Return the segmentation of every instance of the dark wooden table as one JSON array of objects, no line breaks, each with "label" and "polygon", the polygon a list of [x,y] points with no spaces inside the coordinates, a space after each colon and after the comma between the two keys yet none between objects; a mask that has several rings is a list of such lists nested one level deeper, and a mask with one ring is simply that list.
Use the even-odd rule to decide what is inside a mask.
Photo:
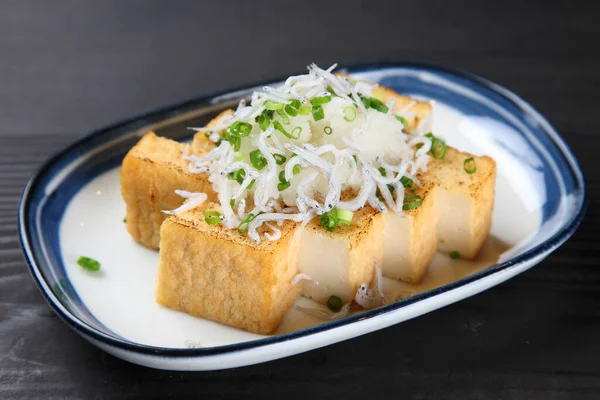
[{"label": "dark wooden table", "polygon": [[[600,399],[600,215],[598,197],[600,193],[599,130],[600,100],[599,9],[584,2],[530,5],[525,2],[428,2],[342,1],[312,6],[307,2],[161,2],[111,1],[96,2],[38,1],[0,2],[0,399],[237,397],[242,395],[325,396],[333,398],[552,399]],[[205,92],[301,71],[305,65],[407,59],[433,61],[470,70],[514,90],[549,118],[576,153],[587,177],[590,204],[586,218],[575,236],[536,268],[492,290],[417,319],[346,342],[290,358],[251,367],[207,373],[177,373],[147,369],[121,361],[89,345],[58,320],[38,293],[22,259],[16,225],[16,208],[26,179],[44,159],[83,133],[122,118]]]}]

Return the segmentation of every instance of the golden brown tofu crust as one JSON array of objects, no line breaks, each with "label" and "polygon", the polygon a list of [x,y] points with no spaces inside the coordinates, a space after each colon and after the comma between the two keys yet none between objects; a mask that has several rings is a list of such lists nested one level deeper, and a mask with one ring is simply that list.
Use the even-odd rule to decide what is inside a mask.
[{"label": "golden brown tofu crust", "polygon": [[213,194],[211,186],[204,174],[190,174],[187,169],[187,162],[182,157],[186,145],[164,138],[156,136],[153,132],[149,132],[133,147],[123,160],[121,171],[121,191],[126,204],[126,220],[127,230],[136,241],[145,246],[152,249],[157,249],[159,245],[159,230],[162,223],[168,216],[161,211],[175,209],[183,203],[184,199],[174,193],[176,189]]},{"label": "golden brown tofu crust", "polygon": [[209,225],[204,222],[204,211],[199,208],[166,219],[161,229],[161,248],[156,299],[159,304],[196,316],[206,318],[231,326],[262,334],[270,334],[277,328],[284,315],[301,293],[301,285],[292,285],[291,281],[296,274],[299,240],[294,240],[296,224],[288,223],[281,227],[282,237],[276,242],[264,240],[258,245],[236,231],[225,229],[220,225]]},{"label": "golden brown tofu crust", "polygon": [[[448,146],[443,160],[432,159],[428,165],[428,171],[419,175],[419,179],[423,182],[432,184],[441,190],[470,197],[473,202],[473,211],[470,217],[469,226],[471,249],[460,253],[461,258],[471,260],[476,257],[488,236],[491,228],[492,216],[494,204],[496,175],[496,162],[488,156],[476,156],[469,153],[463,152]],[[464,168],[464,161],[471,157],[475,160],[476,172],[468,175]]]}]

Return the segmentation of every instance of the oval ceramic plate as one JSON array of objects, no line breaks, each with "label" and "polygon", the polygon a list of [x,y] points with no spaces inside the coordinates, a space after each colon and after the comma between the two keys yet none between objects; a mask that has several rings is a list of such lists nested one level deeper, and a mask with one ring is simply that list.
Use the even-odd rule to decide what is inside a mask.
[{"label": "oval ceramic plate", "polygon": [[[356,67],[344,69],[361,79],[376,82],[407,95],[436,101],[433,120],[434,132],[454,147],[480,155],[491,155],[498,164],[496,199],[491,235],[478,262],[451,262],[444,256],[438,255],[424,282],[415,288],[386,280],[387,289],[408,293],[403,300],[339,320],[330,322],[319,321],[295,309],[288,314],[279,330],[272,336],[255,335],[158,306],[153,299],[158,254],[136,244],[127,234],[123,223],[124,205],[120,195],[119,166],[126,153],[148,129],[177,140],[189,140],[190,132],[186,127],[204,125],[220,111],[231,107],[251,93],[255,86],[189,101],[123,122],[88,135],[49,160],[29,182],[20,201],[19,223],[22,245],[34,279],[54,311],[74,330],[93,344],[114,355],[132,362],[156,368],[179,370],[211,370],[248,365],[288,356],[351,338],[413,318],[488,289],[532,267],[571,236],[581,221],[585,206],[585,188],[581,170],[567,146],[546,120],[530,106],[514,94],[488,81],[470,74],[427,65],[398,64]],[[76,265],[76,258],[85,254],[102,261],[101,274],[89,274]]]}]

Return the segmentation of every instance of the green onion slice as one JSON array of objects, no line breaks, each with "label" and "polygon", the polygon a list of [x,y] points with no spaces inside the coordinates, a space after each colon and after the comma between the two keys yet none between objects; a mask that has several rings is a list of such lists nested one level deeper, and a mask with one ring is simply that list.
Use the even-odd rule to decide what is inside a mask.
[{"label": "green onion slice", "polygon": [[332,231],[337,227],[338,223],[337,213],[333,210],[332,210],[322,215],[321,214],[320,221],[321,225],[328,231]]},{"label": "green onion slice", "polygon": [[406,188],[410,188],[413,186],[414,182],[413,180],[407,177],[403,176],[400,179],[401,184]]},{"label": "green onion slice", "polygon": [[289,125],[290,124],[290,120],[287,114],[282,110],[276,110],[277,114],[279,115],[282,120],[282,121],[285,125]]},{"label": "green onion slice", "polygon": [[320,106],[314,106],[312,109],[313,120],[318,121],[324,118],[325,117],[323,108]]},{"label": "green onion slice", "polygon": [[217,211],[215,211],[209,210],[211,211],[206,211],[205,216],[205,222],[211,225],[215,225],[221,223],[221,213]]},{"label": "green onion slice", "polygon": [[291,132],[292,133],[288,133],[283,126],[279,121],[274,121],[273,124],[275,129],[279,131],[287,137],[291,139],[299,139],[302,131],[302,127],[298,126],[294,128]]},{"label": "green onion slice", "polygon": [[405,129],[408,125],[408,122],[404,117],[396,115],[395,118],[403,124],[403,125]]},{"label": "green onion slice", "polygon": [[266,159],[259,150],[255,150],[249,153],[250,159],[250,161],[253,167],[260,171],[261,170],[267,165],[267,161]]},{"label": "green onion slice", "polygon": [[230,206],[233,208],[235,204],[235,198],[233,197],[231,197],[230,202]]},{"label": "green onion slice", "polygon": [[241,169],[239,169],[228,174],[228,178],[232,180],[234,180],[239,184],[241,185],[246,175],[246,174],[245,170]]},{"label": "green onion slice", "polygon": [[386,177],[387,176],[387,172],[384,167],[380,166],[378,169],[378,170],[383,177]]},{"label": "green onion slice", "polygon": [[418,207],[422,204],[423,200],[422,196],[418,195],[412,195],[404,199],[403,210],[410,210],[414,209]]},{"label": "green onion slice", "polygon": [[270,118],[264,113],[261,114],[255,118],[255,120],[261,129],[261,130],[265,131],[264,130],[268,129],[268,128],[270,124]]},{"label": "green onion slice", "polygon": [[249,213],[245,219],[241,221],[239,225],[238,226],[238,231],[240,234],[244,234],[248,231],[248,227],[249,223],[253,221],[256,217],[253,213]]},{"label": "green onion slice", "polygon": [[450,253],[449,255],[451,259],[455,260],[460,258],[460,253],[457,251],[455,250],[451,252]]},{"label": "green onion slice", "polygon": [[372,97],[368,100],[370,100],[370,108],[372,108],[378,111],[383,113],[387,113],[389,109],[382,101],[376,98]]},{"label": "green onion slice", "polygon": [[353,216],[354,213],[352,211],[341,209],[336,209],[336,215],[338,220],[338,224],[342,226],[350,226]]},{"label": "green onion slice", "polygon": [[301,170],[300,171],[300,166],[298,165],[294,165],[292,172],[293,172],[293,175],[295,175],[299,174]]},{"label": "green onion slice", "polygon": [[284,104],[279,102],[277,102],[270,100],[268,100],[264,102],[264,106],[266,110],[281,110],[284,108]]},{"label": "green onion slice", "polygon": [[354,121],[356,117],[356,109],[352,106],[348,106],[343,109],[344,116],[345,117],[343,117],[345,121],[350,122]]},{"label": "green onion slice", "polygon": [[96,260],[89,257],[84,256],[80,256],[77,261],[77,264],[88,271],[90,271],[94,272],[99,270],[101,266],[100,262]]},{"label": "green onion slice", "polygon": [[252,125],[248,123],[239,121],[235,121],[229,128],[231,133],[238,136],[242,137],[246,137],[250,134],[252,129]]},{"label": "green onion slice", "polygon": [[290,187],[291,185],[291,183],[286,181],[287,182],[280,182],[277,187],[279,191],[282,191]]},{"label": "green onion slice", "polygon": [[333,132],[331,127],[330,126],[326,126],[324,129],[324,133],[328,135],[331,135],[332,133]]},{"label": "green onion slice", "polygon": [[432,147],[430,151],[434,158],[441,160],[444,159],[446,153],[447,147],[445,141],[435,138],[433,140]]},{"label": "green onion slice", "polygon": [[327,301],[326,304],[327,308],[333,312],[339,312],[341,309],[343,305],[341,298],[340,298],[336,296],[330,296]]},{"label": "green onion slice", "polygon": [[300,109],[299,111],[299,115],[304,116],[308,115],[310,112],[311,111],[311,107],[307,105],[303,105]]},{"label": "green onion slice", "polygon": [[302,105],[300,101],[296,99],[293,99],[289,104],[285,105],[284,109],[287,114],[293,117],[297,116],[300,111]]},{"label": "green onion slice", "polygon": [[474,158],[472,157],[470,157],[465,159],[463,164],[465,172],[469,173],[467,174],[472,174],[476,172],[478,170],[477,169]]},{"label": "green onion slice", "polygon": [[310,100],[310,103],[315,107],[321,106],[323,104],[330,102],[332,97],[331,95],[329,95],[325,96],[315,97]]},{"label": "green onion slice", "polygon": [[286,161],[286,157],[280,154],[275,153],[273,156],[275,160],[277,165],[281,165],[285,163]]}]

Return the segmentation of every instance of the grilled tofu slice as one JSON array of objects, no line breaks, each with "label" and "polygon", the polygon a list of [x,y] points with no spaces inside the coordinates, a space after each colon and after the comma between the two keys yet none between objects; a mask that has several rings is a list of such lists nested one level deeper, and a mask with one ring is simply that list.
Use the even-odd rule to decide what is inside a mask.
[{"label": "grilled tofu slice", "polygon": [[[495,162],[492,158],[485,156],[476,156],[448,147],[442,160],[432,159],[428,165],[428,171],[421,174],[419,178],[423,184],[436,186],[437,206],[437,212],[439,216],[438,231],[438,250],[447,253],[458,252],[460,258],[471,260],[476,257],[490,231],[495,192],[496,170]],[[472,157],[477,170],[472,174],[466,173],[464,164],[465,160]]]},{"label": "grilled tofu slice", "polygon": [[[156,299],[159,304],[196,316],[206,318],[231,326],[262,334],[270,334],[277,328],[284,315],[301,293],[301,285],[292,285],[292,280],[297,272],[299,241],[294,239],[297,224],[288,222],[281,227],[281,239],[277,241],[264,240],[257,244],[236,230],[230,230],[221,225],[210,225],[205,222],[203,206],[168,218],[161,227],[160,256]],[[218,206],[209,203],[204,209],[218,210]]]},{"label": "grilled tofu slice", "polygon": [[213,193],[210,184],[205,175],[192,174],[188,172],[187,163],[181,156],[185,150],[185,145],[175,141],[156,136],[153,132],[149,132],[132,148],[123,160],[121,171],[121,177],[122,195],[126,204],[126,218],[127,230],[136,241],[145,246],[152,249],[157,249],[159,245],[159,229],[166,217],[162,210],[171,210],[180,206],[184,200],[175,193],[176,189],[186,190],[192,192],[205,192],[209,194]]},{"label": "grilled tofu slice", "polygon": [[419,187],[413,184],[412,192],[410,188],[406,189],[405,198],[412,196],[421,196],[422,202],[420,206],[399,214],[389,211],[384,214],[383,249],[383,263],[382,271],[384,276],[414,284],[419,283],[425,275],[437,251],[438,243],[438,209],[436,192],[437,188],[429,183]]},{"label": "grilled tofu slice", "polygon": [[369,207],[364,207],[354,213],[351,227],[338,227],[332,232],[325,231],[317,218],[308,224],[302,233],[298,266],[298,272],[308,274],[315,281],[303,280],[303,295],[324,304],[330,296],[334,295],[340,297],[344,303],[351,301],[354,297],[360,285],[364,283],[369,285],[374,277],[375,269],[375,261],[381,265],[383,250],[382,234],[384,225],[384,214],[380,213]]}]

